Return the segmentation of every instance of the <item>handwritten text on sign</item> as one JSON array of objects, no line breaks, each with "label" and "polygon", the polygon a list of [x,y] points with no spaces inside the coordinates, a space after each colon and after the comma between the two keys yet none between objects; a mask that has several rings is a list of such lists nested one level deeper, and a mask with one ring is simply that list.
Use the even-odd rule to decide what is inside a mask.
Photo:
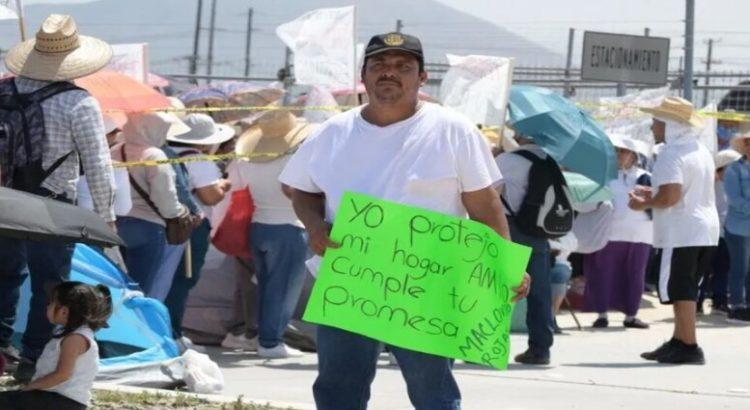
[{"label": "handwritten text on sign", "polygon": [[509,335],[513,306],[513,288],[520,284],[531,252],[529,248],[506,241],[485,225],[472,221],[390,202],[354,193],[346,193],[341,203],[331,237],[343,246],[338,249],[328,249],[304,316],[305,320],[344,329],[404,348],[483,364],[502,369],[508,366]]}]

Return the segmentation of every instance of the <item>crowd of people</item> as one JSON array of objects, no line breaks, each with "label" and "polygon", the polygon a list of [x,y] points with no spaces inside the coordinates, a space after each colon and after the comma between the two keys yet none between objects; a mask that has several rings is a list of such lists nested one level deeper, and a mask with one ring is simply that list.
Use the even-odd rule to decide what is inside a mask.
[{"label": "crowd of people", "polygon": [[[623,312],[623,327],[649,329],[637,315],[648,278],[655,276],[660,302],[674,305],[675,327],[672,339],[641,357],[663,363],[700,364],[706,362],[696,336],[696,315],[710,296],[713,312],[725,312],[729,321],[750,324],[750,163],[750,131],[732,140],[733,149],[713,155],[696,138],[704,123],[688,101],[673,96],[645,112],[653,116],[654,149],[629,135],[610,134],[618,159],[618,177],[609,183],[612,199],[580,204],[570,197],[559,164],[529,135],[485,132],[490,144],[466,118],[440,105],[418,101],[418,90],[427,80],[421,43],[416,37],[394,32],[372,37],[366,49],[361,75],[370,102],[336,116],[322,124],[313,124],[280,106],[243,123],[222,124],[209,114],[185,114],[180,100],[172,99],[174,112],[130,112],[125,120],[101,111],[94,97],[74,86],[49,92],[49,88],[104,68],[112,53],[104,42],[79,34],[70,16],[51,15],[35,38],[12,49],[5,64],[17,77],[0,82],[0,92],[31,94],[43,113],[43,126],[36,127],[44,142],[39,158],[43,177],[25,191],[88,207],[111,225],[126,243],[119,254],[106,253],[124,267],[146,296],[162,301],[169,311],[174,337],[185,350],[193,345],[183,334],[182,323],[190,290],[198,283],[209,246],[225,215],[216,209],[244,191],[252,196],[252,224],[244,235],[258,284],[258,334],[227,335],[226,346],[250,350],[269,360],[297,356],[300,352],[284,344],[283,336],[301,293],[307,267],[315,271],[327,248],[338,247],[329,236],[343,192],[354,191],[479,221],[506,238],[533,248],[526,276],[515,292],[527,301],[528,349],[514,360],[529,365],[549,365],[555,333],[561,332],[555,321],[572,275],[586,277],[584,309],[598,314],[593,329],[609,327],[609,311]],[[16,379],[29,385],[12,399],[0,395],[0,402],[46,401],[61,395],[69,409],[85,406],[96,369],[94,333],[112,311],[107,289],[68,282],[74,246],[52,242],[0,240],[0,351],[14,363]],[[382,344],[375,340],[334,327],[317,327],[319,374],[312,390],[320,409],[365,408]],[[419,409],[460,407],[460,392],[452,374],[452,360],[396,347],[389,347],[403,373],[412,403]],[[28,276],[32,282],[31,308],[20,354],[10,344],[21,285]],[[234,151],[251,158],[228,162],[188,161],[124,167],[112,165],[189,158]],[[3,163],[3,178],[26,165]],[[316,254],[306,266],[309,250]]]}]

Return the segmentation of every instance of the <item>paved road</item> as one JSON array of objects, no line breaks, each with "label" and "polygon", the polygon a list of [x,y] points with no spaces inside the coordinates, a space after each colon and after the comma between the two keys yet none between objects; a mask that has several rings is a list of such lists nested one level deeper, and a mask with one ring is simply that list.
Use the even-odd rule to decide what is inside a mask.
[{"label": "paved road", "polygon": [[[706,315],[700,319],[699,340],[706,353],[706,366],[683,366],[661,365],[639,359],[640,352],[651,350],[671,336],[670,308],[658,306],[656,299],[647,296],[640,316],[653,325],[649,330],[624,329],[620,325],[622,318],[621,314],[610,314],[610,329],[595,331],[588,328],[578,332],[570,314],[564,313],[557,319],[567,334],[556,337],[551,366],[535,367],[511,365],[508,371],[501,372],[471,365],[457,364],[455,372],[462,391],[464,409],[631,409],[750,409],[750,326],[728,325],[720,315]],[[240,395],[253,400],[291,403],[297,408],[313,408],[311,389],[316,373],[315,356],[278,361],[264,361],[251,354],[211,348],[209,353],[222,367],[226,381],[225,395]],[[371,409],[411,409],[403,380],[397,368],[389,365],[383,355],[372,391]],[[526,341],[525,335],[512,335],[513,353],[524,351]],[[578,314],[583,326],[590,326],[594,319],[592,314]]]}]

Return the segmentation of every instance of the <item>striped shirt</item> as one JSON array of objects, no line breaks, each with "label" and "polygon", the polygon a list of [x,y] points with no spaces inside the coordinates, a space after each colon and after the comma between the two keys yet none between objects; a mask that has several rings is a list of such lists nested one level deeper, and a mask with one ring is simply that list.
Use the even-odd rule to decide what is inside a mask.
[{"label": "striped shirt", "polygon": [[[74,152],[42,183],[43,187],[57,194],[65,194],[68,199],[75,200],[81,164],[90,188],[95,212],[108,222],[115,221],[114,206],[114,187],[111,175],[113,171],[109,149],[106,139],[101,110],[97,101],[86,92],[75,90],[55,95],[41,103],[44,115],[45,133],[42,165],[46,170],[57,160],[70,152]],[[30,93],[51,83],[18,76],[15,80],[19,93]]]}]

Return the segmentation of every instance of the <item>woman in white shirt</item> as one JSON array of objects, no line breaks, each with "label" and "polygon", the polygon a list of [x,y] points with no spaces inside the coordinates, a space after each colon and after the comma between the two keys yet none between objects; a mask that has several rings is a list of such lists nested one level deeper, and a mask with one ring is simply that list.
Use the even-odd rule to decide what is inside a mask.
[{"label": "woman in white shirt", "polygon": [[291,112],[284,110],[275,110],[266,113],[257,119],[254,125],[242,135],[237,144],[237,153],[245,155],[250,154],[255,156],[248,161],[236,161],[229,166],[229,177],[235,189],[250,189],[255,205],[250,235],[259,292],[259,328],[257,352],[259,356],[271,359],[297,356],[301,353],[285,345],[282,338],[301,293],[304,280],[307,245],[304,233],[304,227],[296,215],[292,206],[289,188],[279,183],[279,177],[297,146],[309,135],[314,126],[294,116]]},{"label": "woman in white shirt", "polygon": [[639,154],[648,155],[648,146],[625,135],[611,134],[610,137],[617,150],[619,167],[618,178],[610,182],[609,186],[613,193],[614,214],[612,220],[608,243],[602,250],[584,256],[584,274],[586,278],[586,284],[584,310],[597,312],[599,316],[592,326],[596,328],[604,328],[609,325],[607,310],[618,310],[626,315],[623,325],[628,328],[646,329],[650,326],[636,317],[645,285],[645,275],[650,256],[653,239],[653,227],[650,214],[645,211],[634,211],[628,207],[629,194],[637,186],[650,186],[650,174],[638,166]]}]

